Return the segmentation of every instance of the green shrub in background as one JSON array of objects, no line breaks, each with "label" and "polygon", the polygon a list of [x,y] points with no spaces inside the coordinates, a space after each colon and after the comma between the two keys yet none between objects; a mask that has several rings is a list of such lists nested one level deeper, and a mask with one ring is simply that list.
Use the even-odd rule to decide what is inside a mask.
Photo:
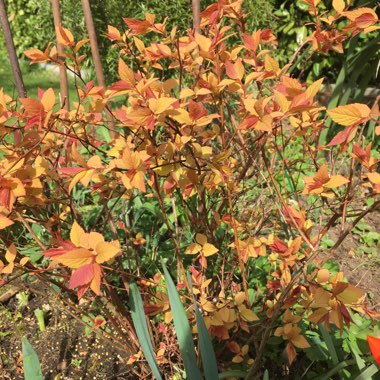
[{"label": "green shrub in background", "polygon": [[[108,25],[112,25],[122,30],[126,26],[121,17],[138,18],[144,18],[145,13],[155,13],[157,20],[164,20],[165,16],[170,16],[167,21],[169,26],[168,30],[175,25],[182,32],[192,26],[191,0],[144,0],[140,1],[130,0],[91,0],[91,7],[96,29],[98,33],[98,42],[105,74],[107,82],[115,81],[117,77],[116,53],[106,35]],[[24,58],[23,53],[26,49],[45,46],[46,41],[55,40],[53,18],[50,0],[6,0],[8,15],[10,20],[17,52],[20,58]],[[248,31],[259,28],[268,27],[276,28],[276,19],[273,15],[275,0],[245,0],[244,4],[245,12],[250,15],[246,26]],[[62,24],[73,32],[78,40],[86,38],[86,27],[83,14],[77,0],[64,0],[60,2],[62,19]],[[205,8],[213,2],[209,0],[201,0],[201,9]],[[5,48],[3,38],[0,34],[0,51]],[[86,66],[89,71],[93,70],[89,59]],[[85,55],[90,56],[90,51],[88,46]],[[92,72],[88,75],[93,77]]]},{"label": "green shrub in background", "polygon": [[[350,47],[347,59],[343,61],[341,54],[332,52],[327,55],[313,53],[310,48],[305,50],[300,61],[294,64],[293,73],[310,83],[322,76],[327,78],[326,83],[338,85],[331,98],[331,106],[346,104],[349,96],[354,101],[363,101],[363,89],[377,84],[376,70],[380,55],[380,51],[374,43],[371,49],[367,49],[369,40],[373,40],[376,31],[365,35],[360,34],[351,41],[345,41],[345,48]],[[117,80],[117,53],[106,36],[107,26],[112,25],[121,30],[126,27],[121,17],[144,18],[144,13],[154,13],[159,21],[170,15],[168,21],[169,29],[174,26],[183,31],[192,26],[191,0],[145,0],[141,1],[109,0],[91,0],[91,6],[96,29],[98,33],[98,40],[106,81],[110,83]],[[247,15],[246,24],[247,32],[262,28],[272,28],[278,40],[278,46],[275,53],[277,59],[282,65],[287,62],[307,35],[305,23],[313,21],[307,11],[307,6],[304,0],[243,0],[244,10]],[[50,1],[28,0],[6,0],[7,6],[15,43],[19,57],[23,58],[23,51],[35,47],[43,47],[46,41],[55,39],[52,11]],[[60,2],[63,25],[72,31],[78,40],[86,38],[86,29],[83,14],[77,0],[64,0]],[[354,0],[352,4],[356,7],[376,7],[376,0]],[[88,72],[88,77],[94,77],[91,59],[87,59],[84,66]],[[319,4],[320,11],[331,8],[331,0],[327,0]],[[206,8],[212,0],[201,0],[201,9]],[[0,53],[4,46],[3,37],[0,33]],[[86,46],[84,53],[90,58],[90,49]],[[352,87],[360,84],[360,89],[355,91]],[[26,65],[22,65],[23,72],[27,72]],[[339,99],[344,91],[346,98]],[[4,51],[1,56],[6,56]],[[355,75],[349,73],[354,71]]]}]

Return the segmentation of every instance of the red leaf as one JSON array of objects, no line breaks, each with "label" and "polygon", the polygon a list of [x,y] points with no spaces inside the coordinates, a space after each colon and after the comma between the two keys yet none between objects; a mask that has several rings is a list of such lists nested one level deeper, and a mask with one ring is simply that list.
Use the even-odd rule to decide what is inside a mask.
[{"label": "red leaf", "polygon": [[191,119],[193,120],[197,120],[204,116],[206,116],[208,113],[204,106],[200,103],[196,102],[192,100],[189,100],[189,114]]},{"label": "red leaf", "polygon": [[356,131],[356,127],[349,127],[338,133],[330,142],[327,146],[332,146],[339,145],[344,143],[348,143],[352,140],[355,135]]},{"label": "red leaf", "polygon": [[83,266],[72,272],[72,274],[70,279],[69,288],[71,289],[86,285],[90,283],[94,276],[93,264],[88,264]]}]

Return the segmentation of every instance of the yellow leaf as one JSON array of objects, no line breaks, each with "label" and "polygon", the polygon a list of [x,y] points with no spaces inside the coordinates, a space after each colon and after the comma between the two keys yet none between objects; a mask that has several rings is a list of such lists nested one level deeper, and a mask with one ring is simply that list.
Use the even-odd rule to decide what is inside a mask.
[{"label": "yellow leaf", "polygon": [[264,63],[265,67],[265,71],[272,72],[274,72],[276,75],[280,70],[279,63],[273,58],[269,55],[265,55]]},{"label": "yellow leaf", "polygon": [[344,106],[340,106],[327,111],[328,114],[334,122],[343,126],[350,126],[360,122],[369,116],[371,112],[370,108],[363,104],[356,103],[347,105]]},{"label": "yellow leaf", "polygon": [[29,261],[29,257],[23,257],[22,260],[21,258],[19,263],[22,267],[23,266]]},{"label": "yellow leaf", "polygon": [[1,270],[0,272],[4,274],[11,274],[13,272],[14,266],[14,262],[11,262],[11,263],[7,265],[2,269]]},{"label": "yellow leaf", "polygon": [[367,173],[367,178],[368,176],[369,181],[375,184],[380,184],[380,174],[376,172],[371,172],[373,173]]},{"label": "yellow leaf", "polygon": [[240,310],[240,316],[241,316],[243,320],[250,322],[254,321],[258,321],[259,319],[257,315],[251,310],[247,308],[242,308],[244,309]]},{"label": "yellow leaf", "polygon": [[183,88],[185,89],[181,90],[179,97],[180,99],[184,99],[184,98],[193,96],[194,95],[194,91],[188,88]]},{"label": "yellow leaf", "polygon": [[209,52],[212,42],[211,39],[208,38],[196,32],[195,35],[195,40],[198,45],[199,46],[201,51],[205,52]]},{"label": "yellow leaf", "polygon": [[103,168],[103,167],[100,156],[96,155],[95,155],[88,160],[87,165],[89,168],[93,168],[98,169]]},{"label": "yellow leaf", "polygon": [[348,179],[340,175],[335,175],[337,176],[332,176],[328,182],[324,184],[324,187],[331,188],[333,188],[341,186],[348,183],[349,181]]},{"label": "yellow leaf", "polygon": [[81,236],[85,234],[85,232],[79,225],[76,221],[74,221],[70,233],[70,239],[73,244],[78,247],[80,246],[80,240]]},{"label": "yellow leaf", "polygon": [[[361,298],[365,295],[365,291],[350,284],[346,284],[344,283],[338,282],[336,286],[335,288],[334,286],[334,292],[336,294],[337,299],[344,303],[346,305],[348,305],[358,303]],[[344,284],[344,290],[340,292],[339,291],[338,288],[339,290],[341,284]],[[339,292],[337,295],[335,292]]]},{"label": "yellow leaf", "polygon": [[243,292],[238,292],[235,296],[235,303],[237,306],[242,305],[245,300],[245,293]]},{"label": "yellow leaf", "polygon": [[339,13],[343,11],[345,7],[345,3],[344,0],[333,0],[333,3],[332,4],[334,9]]},{"label": "yellow leaf", "polygon": [[290,103],[284,95],[278,91],[274,91],[275,99],[278,104],[280,107],[282,112],[285,113],[289,110]]},{"label": "yellow leaf", "polygon": [[213,245],[209,243],[205,243],[202,248],[203,255],[206,257],[216,254],[219,250]]},{"label": "yellow leaf", "polygon": [[237,355],[233,357],[232,362],[234,363],[238,363],[236,364],[243,362],[244,360],[242,356],[238,355]]},{"label": "yellow leaf", "polygon": [[196,254],[200,252],[202,248],[201,245],[200,245],[196,243],[191,243],[187,248],[185,252],[185,254]]},{"label": "yellow leaf", "polygon": [[51,88],[49,88],[49,89],[45,91],[42,97],[41,102],[44,108],[45,112],[47,112],[51,111],[54,105],[56,100],[54,90]]},{"label": "yellow leaf", "polygon": [[96,261],[97,263],[101,264],[107,261],[108,261],[114,257],[120,252],[120,248],[108,242],[101,242],[96,245],[96,254],[97,252]]},{"label": "yellow leaf", "polygon": [[91,251],[83,248],[77,248],[79,249],[74,249],[60,256],[52,257],[52,261],[55,262],[60,263],[70,268],[75,269],[79,268],[85,265],[93,262],[94,256]]},{"label": "yellow leaf", "polygon": [[17,253],[17,251],[15,245],[12,243],[7,249],[6,253],[5,254],[5,259],[6,259],[8,263],[13,263],[16,257]]},{"label": "yellow leaf", "polygon": [[324,78],[321,78],[309,86],[306,91],[306,97],[309,99],[313,98],[318,92],[323,82]]},{"label": "yellow leaf", "polygon": [[70,194],[72,190],[81,179],[85,176],[87,172],[86,170],[81,170],[83,171],[78,172],[72,179],[69,185],[68,190],[69,194]]},{"label": "yellow leaf", "polygon": [[98,244],[99,243],[104,242],[104,238],[103,235],[97,232],[91,232],[89,233],[84,233],[80,238],[80,247],[95,251]]},{"label": "yellow leaf", "polygon": [[121,79],[126,82],[132,85],[136,84],[135,83],[135,79],[133,69],[132,71],[120,57],[118,65],[118,72]]},{"label": "yellow leaf", "polygon": [[164,97],[156,99],[152,98],[148,100],[148,104],[151,111],[155,114],[160,114],[172,107],[170,106],[178,100],[174,98],[173,98]]}]

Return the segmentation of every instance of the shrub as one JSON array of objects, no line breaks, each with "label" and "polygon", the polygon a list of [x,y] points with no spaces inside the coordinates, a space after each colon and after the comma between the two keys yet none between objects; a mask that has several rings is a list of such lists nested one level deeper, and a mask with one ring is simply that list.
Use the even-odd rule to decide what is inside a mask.
[{"label": "shrub", "polygon": [[[202,11],[201,34],[190,31],[183,36],[157,22],[153,14],[146,14],[144,21],[126,17],[126,32],[109,26],[108,35],[120,52],[118,66],[119,80],[105,89],[83,79],[80,69],[84,56],[79,53],[86,41],[76,42],[68,29],[60,28],[58,42],[65,46],[65,56],[58,56],[54,44],[43,51],[34,48],[24,53],[34,62],[48,62],[64,65],[77,76],[78,100],[70,112],[60,109],[53,90],[39,90],[38,99],[12,99],[1,92],[1,116],[2,156],[0,171],[1,238],[7,248],[2,254],[1,271],[8,282],[26,272],[25,281],[42,281],[70,310],[81,311],[80,306],[66,296],[75,293],[86,301],[81,312],[98,313],[89,324],[128,356],[136,377],[149,373],[149,367],[140,358],[139,346],[128,309],[129,283],[137,283],[141,291],[160,370],[173,377],[182,371],[182,359],[177,348],[168,296],[158,257],[171,269],[196,339],[193,291],[206,326],[214,342],[219,371],[234,368],[245,370],[248,378],[256,378],[270,361],[279,357],[278,349],[268,350],[273,342],[284,350],[289,365],[295,360],[297,349],[308,353],[318,324],[342,332],[352,323],[354,311],[372,316],[364,291],[347,282],[343,274],[330,266],[328,260],[362,218],[379,207],[379,176],[369,140],[363,134],[369,123],[378,119],[378,108],[356,103],[328,110],[327,114],[344,128],[325,146],[318,146],[319,135],[324,128],[324,109],[315,101],[322,79],[308,86],[287,74],[291,62],[283,67],[273,58],[272,48],[277,42],[269,28],[245,34],[245,21],[240,2],[219,1]],[[334,1],[334,8],[321,19],[318,10],[318,1],[308,0],[309,11],[315,20],[315,30],[308,40],[314,50],[326,52],[342,48],[342,41],[353,35],[375,29],[378,16],[370,9],[347,10],[343,1]],[[338,224],[338,237],[330,249],[323,248],[322,239]],[[106,109],[111,111],[116,122],[114,138],[104,115]],[[343,19],[350,21],[343,29],[336,29],[336,22]],[[226,41],[240,37],[239,41],[229,49]],[[146,43],[142,36],[153,33],[155,38]],[[375,199],[370,205],[365,201],[369,194]],[[192,288],[186,278],[187,270],[191,275]]]}]

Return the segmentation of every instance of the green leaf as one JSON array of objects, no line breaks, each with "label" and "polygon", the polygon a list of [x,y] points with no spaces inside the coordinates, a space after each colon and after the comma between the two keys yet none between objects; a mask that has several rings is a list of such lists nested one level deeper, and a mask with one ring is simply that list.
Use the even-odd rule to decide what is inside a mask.
[{"label": "green leaf", "polygon": [[220,374],[219,375],[219,379],[237,378],[245,378],[245,377],[247,373],[243,371],[237,370],[230,370],[232,371],[227,371]]},{"label": "green leaf", "polygon": [[320,324],[319,326],[323,339],[325,342],[329,351],[332,360],[335,365],[339,363],[338,355],[334,346],[333,340],[331,336],[323,324]]},{"label": "green leaf", "polygon": [[268,370],[265,370],[263,377],[263,380],[269,380],[269,374]]},{"label": "green leaf", "polygon": [[141,297],[140,293],[136,284],[131,282],[130,287],[130,306],[133,323],[141,346],[141,348],[154,376],[158,380],[162,380],[162,378],[156,361],[152,343],[148,332],[148,328],[145,314]]},{"label": "green leaf", "polygon": [[355,380],[370,380],[374,374],[375,375],[379,370],[379,368],[374,364],[372,364],[372,365],[365,369],[360,375],[355,378]]},{"label": "green leaf", "polygon": [[345,368],[354,364],[355,364],[355,360],[353,359],[349,360],[343,361],[339,363],[329,371],[325,374],[314,379],[312,380],[330,380],[333,376],[334,375],[339,372]]},{"label": "green leaf", "polygon": [[23,337],[22,340],[23,367],[24,367],[24,380],[43,380],[40,364],[38,357],[35,351],[32,346],[29,342],[26,337]]},{"label": "green leaf", "polygon": [[188,380],[201,380],[202,378],[199,368],[197,366],[197,362],[192,334],[189,322],[187,318],[186,313],[175,285],[167,269],[162,258],[161,261],[167,286],[169,300],[178,342]]},{"label": "green leaf", "polygon": [[206,326],[196,302],[193,292],[193,288],[191,278],[188,272],[187,277],[188,281],[191,291],[193,299],[196,317],[198,333],[200,347],[200,351],[203,367],[204,373],[206,380],[213,380],[218,378],[218,368],[214,349]]}]

